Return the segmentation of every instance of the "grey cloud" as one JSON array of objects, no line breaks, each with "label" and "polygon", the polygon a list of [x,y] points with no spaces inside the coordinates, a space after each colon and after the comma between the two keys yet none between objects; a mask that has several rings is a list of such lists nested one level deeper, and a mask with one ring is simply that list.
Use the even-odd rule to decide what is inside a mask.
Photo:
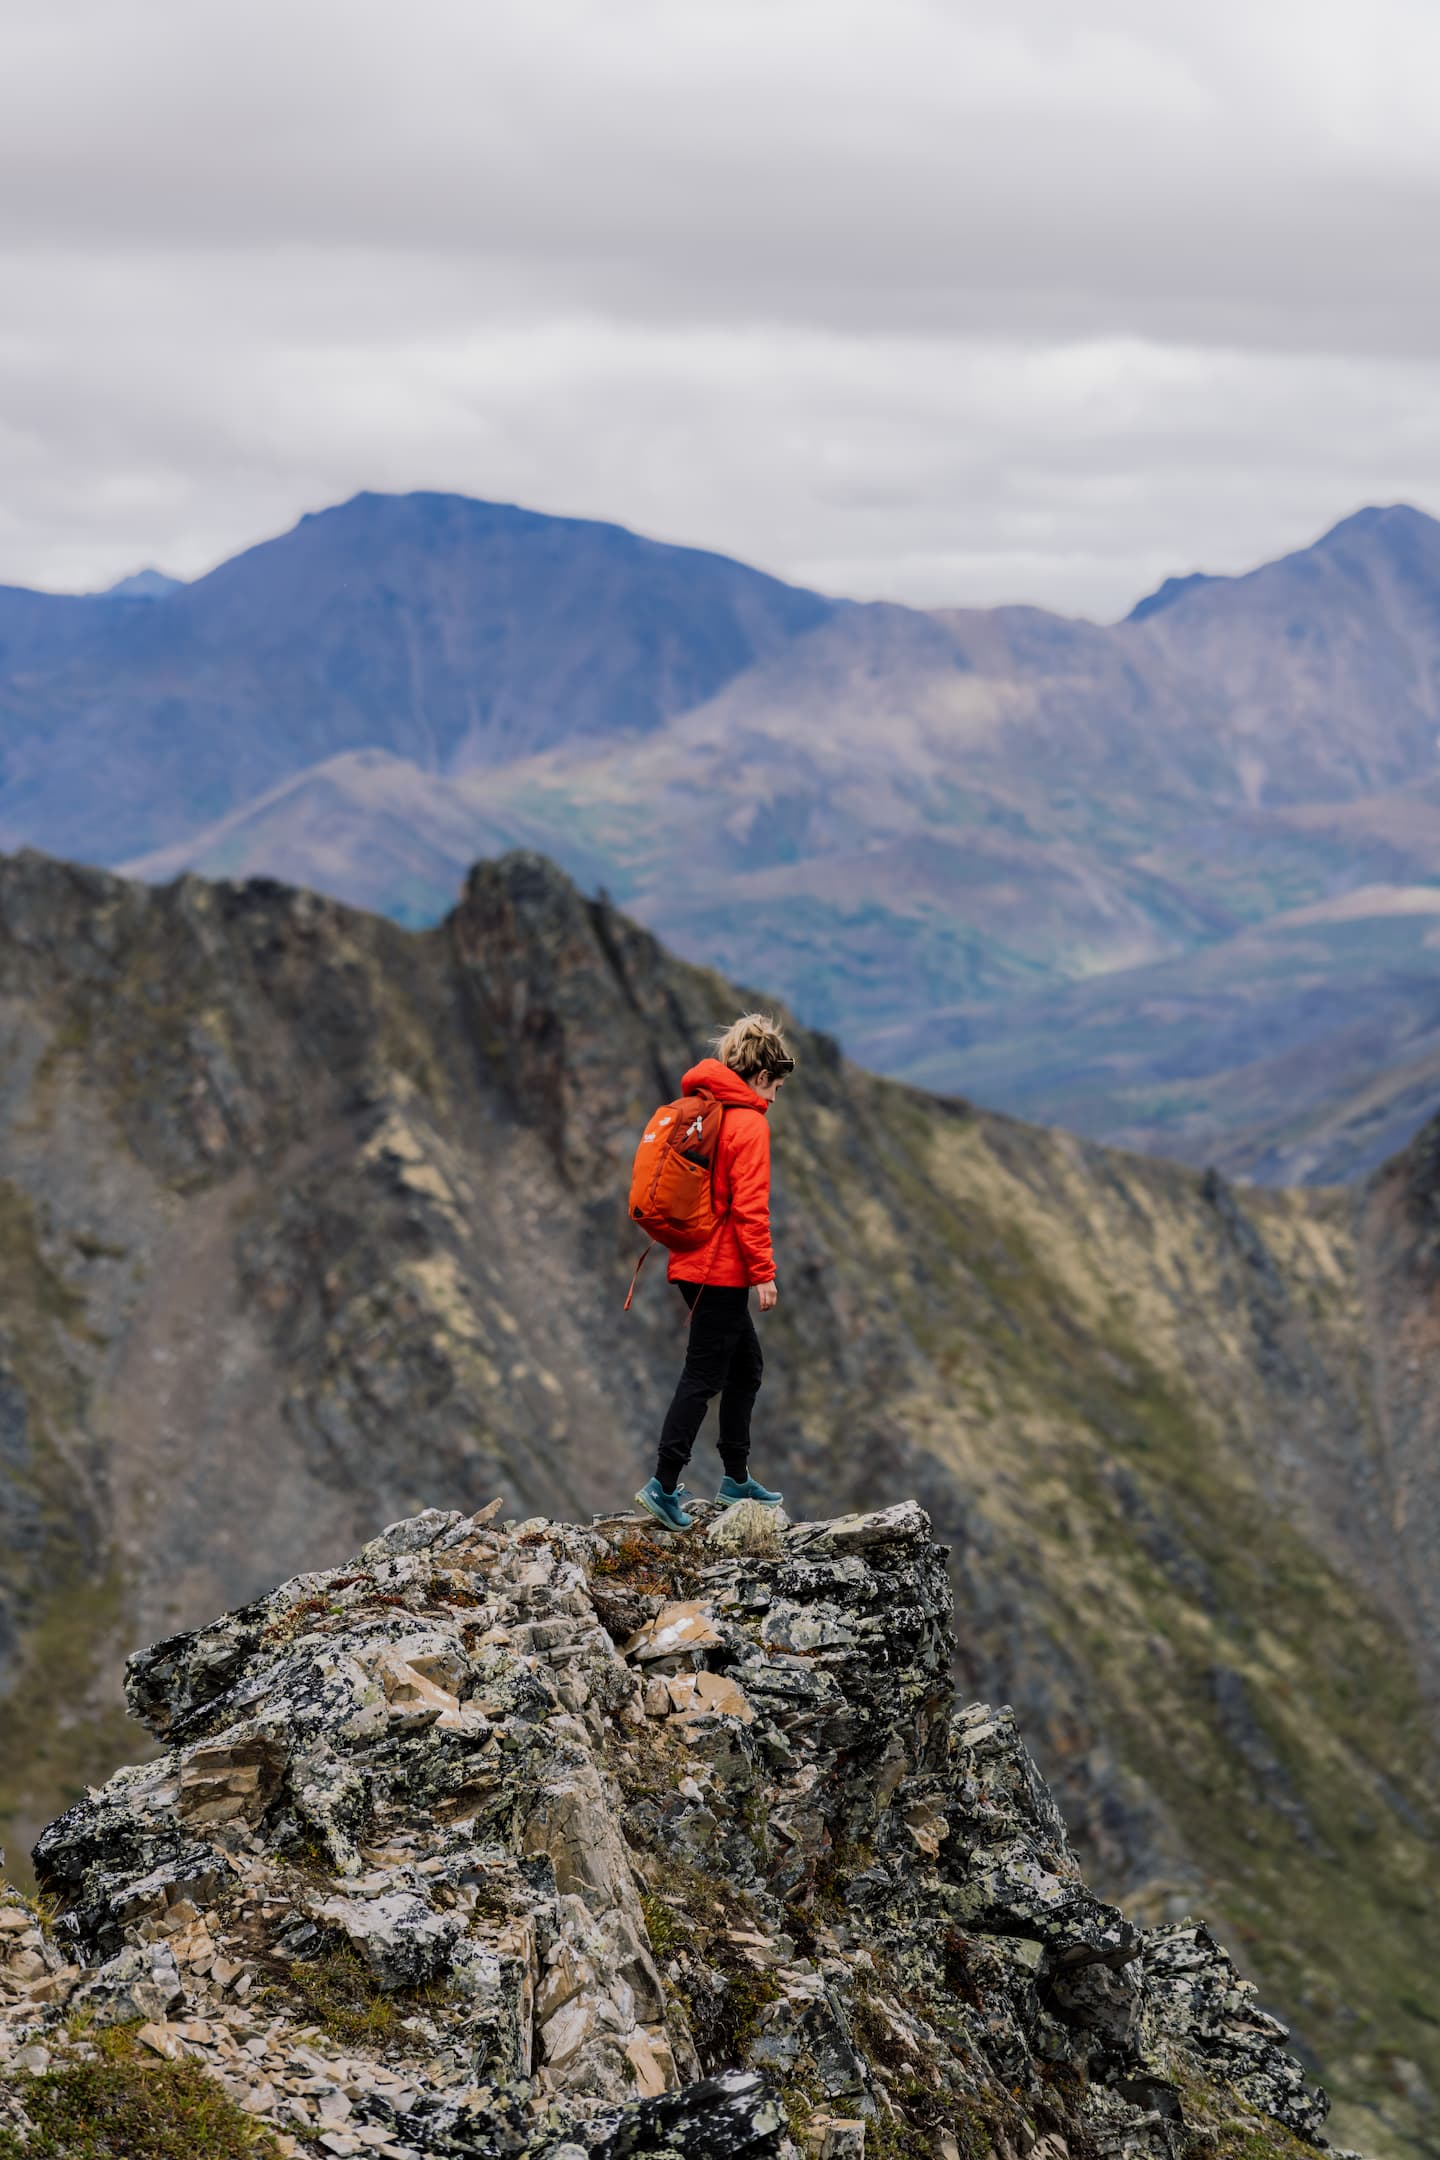
[{"label": "grey cloud", "polygon": [[[1345,56],[1335,18],[1285,0],[1263,12],[1289,29],[1289,51],[1276,58],[1259,31],[1242,38],[1234,8],[1095,6],[1078,32],[1068,0],[1032,0],[1004,11],[903,0],[610,4],[581,0],[437,0],[403,13],[373,0],[256,1],[245,9],[151,3],[66,11],[24,43],[0,117],[0,192],[10,204],[10,244],[227,249],[352,246],[453,255],[501,312],[575,305],[644,321],[781,321],[863,331],[875,325],[933,333],[1090,336],[1118,330],[1195,342],[1432,352],[1440,332],[1436,281],[1422,274],[1440,208],[1440,153],[1418,108],[1409,160],[1398,160],[1381,112],[1347,129],[1335,84],[1308,80],[1303,60],[1318,45]],[[1434,48],[1424,12],[1389,0],[1366,18],[1385,93],[1403,104],[1419,41]]]},{"label": "grey cloud", "polygon": [[1105,615],[1173,569],[1240,567],[1312,535],[1366,498],[1440,499],[1440,442],[1433,416],[1440,287],[1431,273],[1440,154],[1427,106],[1438,27],[1409,0],[1377,0],[1369,11],[1150,0],[1014,0],[1008,9],[892,0],[430,0],[404,11],[376,0],[223,0],[11,0],[0,80],[0,459],[0,576],[72,586],[100,582],[151,558],[186,573],[356,487],[443,486],[624,520],[664,536],[714,545],[832,589],[941,602],[1024,598]]}]

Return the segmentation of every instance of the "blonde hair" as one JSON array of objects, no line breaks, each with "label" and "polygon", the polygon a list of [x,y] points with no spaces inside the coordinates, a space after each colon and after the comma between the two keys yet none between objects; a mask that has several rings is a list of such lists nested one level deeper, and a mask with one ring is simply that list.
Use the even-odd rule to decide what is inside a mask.
[{"label": "blonde hair", "polygon": [[714,1039],[713,1050],[719,1060],[747,1081],[792,1069],[794,1061],[782,1033],[772,1016],[757,1011],[740,1016]]}]

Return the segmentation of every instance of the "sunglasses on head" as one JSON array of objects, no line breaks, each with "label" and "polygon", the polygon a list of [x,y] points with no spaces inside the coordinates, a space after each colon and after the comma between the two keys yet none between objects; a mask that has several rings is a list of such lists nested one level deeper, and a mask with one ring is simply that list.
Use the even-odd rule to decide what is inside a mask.
[{"label": "sunglasses on head", "polygon": [[785,1058],[775,1062],[768,1070],[768,1077],[778,1082],[789,1076],[795,1070],[795,1061],[789,1058]]}]

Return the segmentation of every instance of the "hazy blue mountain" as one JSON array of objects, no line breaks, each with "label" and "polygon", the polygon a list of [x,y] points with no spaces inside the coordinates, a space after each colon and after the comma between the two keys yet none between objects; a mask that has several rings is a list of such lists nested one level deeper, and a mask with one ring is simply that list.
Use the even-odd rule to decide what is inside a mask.
[{"label": "hazy blue mountain", "polygon": [[1261,806],[1344,800],[1434,776],[1440,764],[1440,523],[1410,506],[1365,509],[1342,521],[1315,544],[1241,577],[1196,582],[1142,624],[1122,625],[1118,635],[1207,688],[1224,714],[1223,737],[1248,801]]},{"label": "hazy blue mountain", "polygon": [[[177,839],[313,763],[345,750],[384,748],[433,773],[458,773],[579,739],[651,731],[831,612],[834,604],[717,555],[646,541],[618,527],[437,494],[360,495],[239,556],[152,606],[95,604],[28,595],[14,605],[18,654],[0,681],[0,829],[7,837],[107,862]],[[59,634],[68,604],[77,631],[71,649]]]},{"label": "hazy blue mountain", "polygon": [[147,567],[121,579],[106,589],[99,597],[110,600],[159,601],[182,589],[186,581],[176,579],[152,567]]},{"label": "hazy blue mountain", "polygon": [[104,628],[105,616],[97,597],[56,594],[0,585],[0,702],[11,684],[22,683],[32,672],[65,664]]},{"label": "hazy blue mountain", "polygon": [[1125,619],[1132,623],[1141,622],[1168,607],[1196,587],[1216,581],[1210,574],[1197,572],[1179,576],[1168,576],[1157,589],[1138,602]]}]

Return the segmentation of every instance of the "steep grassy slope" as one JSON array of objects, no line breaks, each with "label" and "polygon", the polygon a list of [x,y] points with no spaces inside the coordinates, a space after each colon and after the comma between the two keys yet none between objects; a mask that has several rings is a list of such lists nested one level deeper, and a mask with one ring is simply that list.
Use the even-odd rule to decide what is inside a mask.
[{"label": "steep grassy slope", "polygon": [[[0,1319],[8,1695],[1,1800],[13,1842],[112,1757],[115,1648],[197,1619],[287,1571],[342,1558],[376,1516],[507,1495],[517,1513],[583,1514],[633,1492],[681,1345],[668,1294],[651,1283],[628,1321],[617,1311],[633,1250],[622,1192],[637,1123],[738,996],[528,856],[480,867],[450,922],[422,936],[276,886],[143,888],[28,857],[0,865],[0,1150],[9,1291]],[[1423,1442],[1398,1427],[1377,1283],[1408,1270],[1388,1223],[1332,1195],[1256,1194],[913,1093],[847,1066],[823,1037],[800,1037],[801,1073],[775,1116],[781,1305],[771,1323],[758,1464],[809,1514],[916,1492],[954,1549],[964,1685],[1020,1705],[1099,1879],[1153,1917],[1197,1903],[1218,1913],[1344,2099],[1337,2134],[1397,2152],[1440,2080],[1434,1929],[1440,1849],[1431,1712],[1440,1618],[1413,1590],[1428,1561]],[[1344,2009],[1315,1976],[1344,1969]]]}]

